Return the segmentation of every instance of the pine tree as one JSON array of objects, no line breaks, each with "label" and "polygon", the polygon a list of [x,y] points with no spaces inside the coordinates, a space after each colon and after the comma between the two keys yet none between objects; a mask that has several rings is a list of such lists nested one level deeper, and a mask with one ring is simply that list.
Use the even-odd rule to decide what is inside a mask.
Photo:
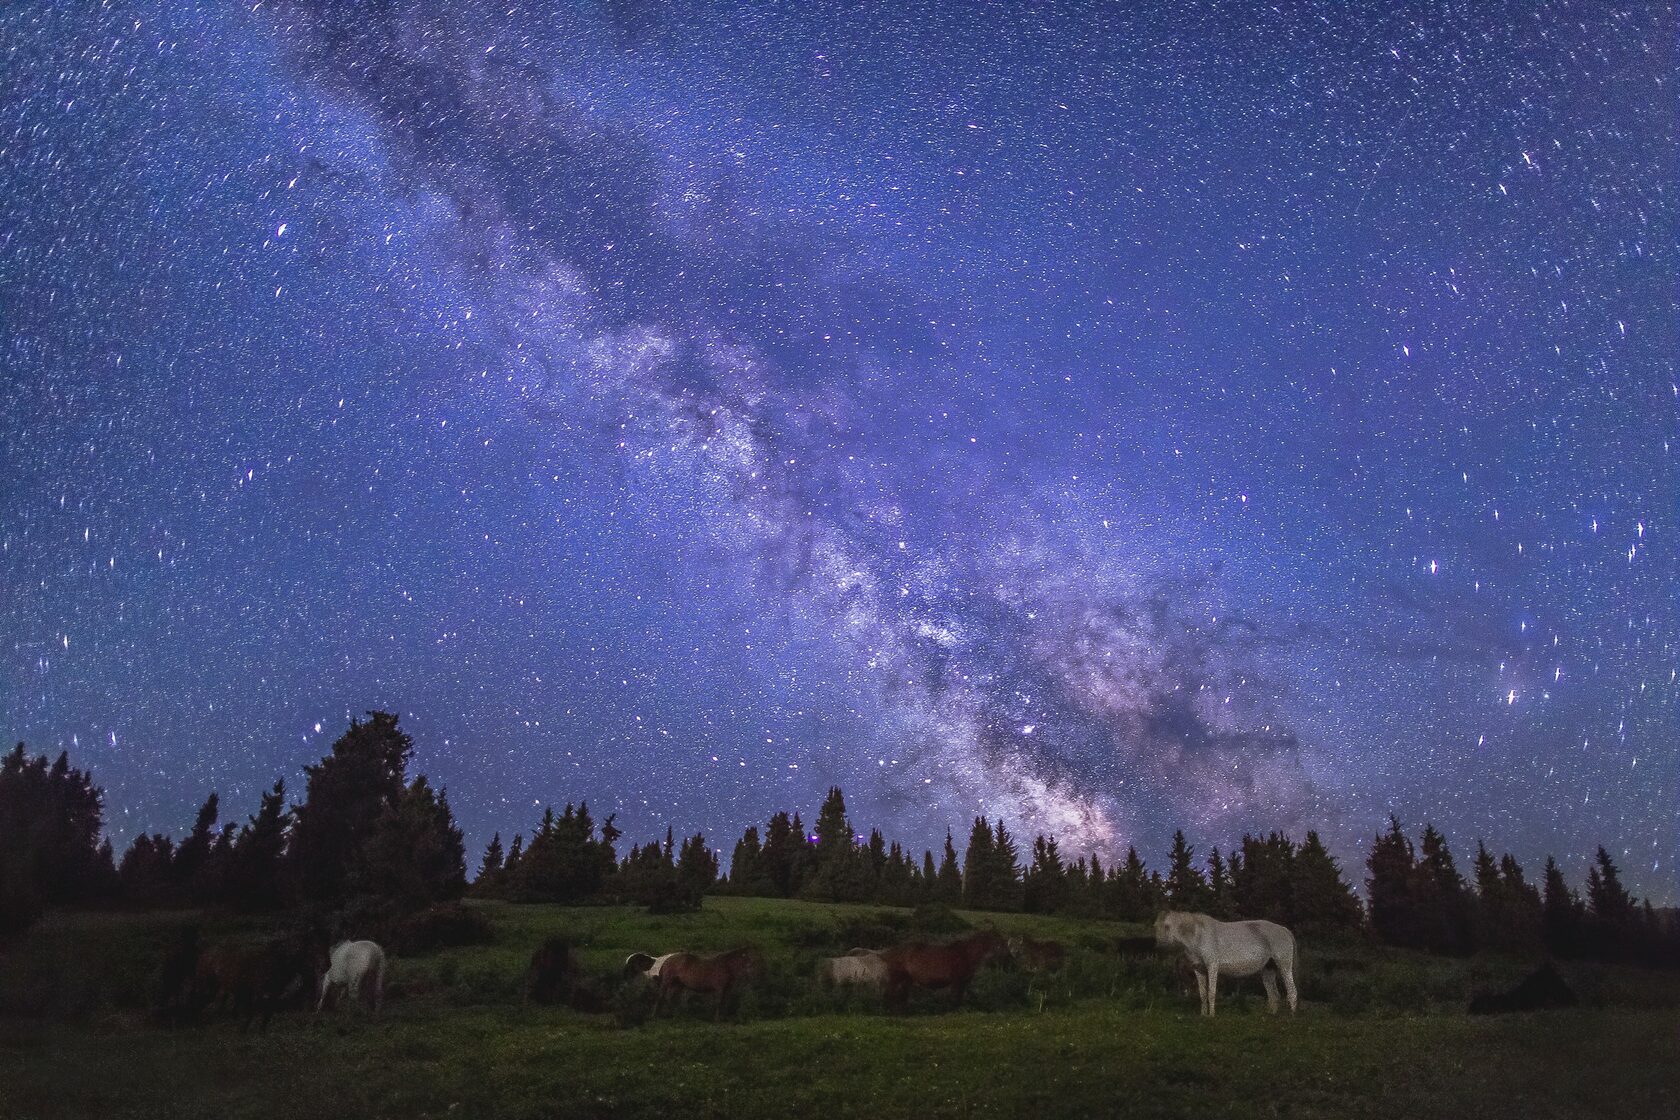
[{"label": "pine tree", "polygon": [[1023,878],[1023,907],[1030,912],[1051,913],[1060,910],[1065,905],[1067,888],[1067,873],[1054,837],[1047,838],[1041,834],[1034,839],[1031,862]]},{"label": "pine tree", "polygon": [[1562,957],[1578,957],[1582,951],[1582,924],[1584,920],[1584,910],[1579,899],[1567,885],[1560,869],[1553,858],[1548,856],[1543,875],[1542,930],[1543,940],[1548,951]]},{"label": "pine tree", "polygon": [[1605,848],[1599,845],[1587,881],[1587,908],[1590,948],[1595,955],[1607,959],[1621,959],[1632,956],[1640,938],[1637,907],[1633,898],[1621,883],[1620,872]]},{"label": "pine tree", "polygon": [[46,906],[87,902],[116,893],[117,874],[101,842],[102,791],[92,784],[91,775],[70,766],[64,752],[50,766],[46,756],[28,757],[21,742],[0,761],[0,934],[21,930],[31,924]]},{"label": "pine tree", "polygon": [[1367,896],[1372,927],[1380,939],[1391,945],[1415,946],[1419,940],[1416,905],[1413,895],[1415,851],[1396,817],[1391,816],[1390,830],[1373,840],[1368,859]]},{"label": "pine tree", "polygon": [[1207,887],[1209,912],[1214,916],[1223,920],[1228,920],[1234,916],[1234,904],[1231,883],[1226,865],[1219,849],[1216,845],[1211,850],[1208,861]]},{"label": "pine tree", "polygon": [[676,868],[678,883],[683,892],[697,900],[715,884],[718,871],[717,855],[707,847],[703,833],[697,833],[683,842]]},{"label": "pine tree", "polygon": [[735,845],[730,862],[729,886],[732,893],[747,896],[763,896],[773,893],[762,865],[762,847],[758,826],[748,826]]},{"label": "pine tree", "polygon": [[292,817],[286,806],[285,783],[281,779],[261,798],[258,811],[240,831],[232,847],[229,899],[237,908],[251,912],[270,912],[280,908],[284,901],[284,868]]},{"label": "pine tree", "polygon": [[941,859],[933,889],[935,899],[948,906],[960,905],[963,893],[963,875],[959,866],[952,833],[948,829]]},{"label": "pine tree", "polygon": [[209,901],[208,894],[210,884],[209,865],[212,851],[217,837],[218,797],[213,790],[200,808],[188,836],[177,846],[171,871],[174,882],[174,896],[178,901],[196,903]]},{"label": "pine tree", "polygon": [[1323,844],[1317,832],[1309,830],[1301,846],[1294,850],[1290,868],[1292,905],[1290,920],[1302,930],[1326,932],[1357,929],[1363,918],[1362,908],[1350,885],[1343,878],[1339,864]]},{"label": "pine tree", "polygon": [[412,751],[412,739],[399,728],[397,715],[375,710],[366,721],[355,720],[318,764],[306,767],[305,801],[293,808],[294,820],[288,854],[289,869],[300,898],[316,905],[341,901],[348,896],[365,848],[382,818],[402,801],[406,787],[406,765]]},{"label": "pine tree", "polygon": [[856,833],[847,815],[843,792],[837,787],[831,787],[820,809],[815,831],[817,838],[812,857],[815,865],[801,892],[804,896],[827,901],[863,901],[870,892],[872,876],[869,853],[859,854],[856,845]]},{"label": "pine tree", "polygon": [[1418,947],[1434,952],[1461,954],[1470,952],[1474,946],[1472,901],[1465,883],[1456,866],[1444,837],[1433,825],[1427,823],[1421,840],[1414,892],[1424,931],[1422,943]]},{"label": "pine tree", "polygon": [[964,858],[962,895],[964,904],[970,908],[991,908],[997,892],[995,884],[996,865],[993,858],[993,833],[989,822],[983,817],[976,817]]},{"label": "pine tree", "polygon": [[505,857],[501,838],[498,831],[493,836],[486,849],[478,872],[473,881],[474,894],[493,895],[502,872]]},{"label": "pine tree", "polygon": [[458,899],[466,888],[464,838],[452,815],[445,791],[433,791],[423,774],[407,786],[394,804],[387,805],[376,820],[353,868],[350,884],[360,892],[390,899],[410,908],[424,907],[440,901]]},{"label": "pine tree", "polygon": [[785,812],[777,812],[768,822],[765,840],[761,850],[761,865],[772,897],[790,897],[799,888],[803,861],[801,857],[804,841],[799,829]]},{"label": "pine tree", "polygon": [[1022,886],[1019,854],[1013,836],[1008,832],[1001,817],[997,823],[992,845],[994,908],[1002,910],[1019,910],[1022,904]]},{"label": "pine tree", "polygon": [[1176,830],[1169,859],[1169,869],[1166,882],[1167,900],[1173,909],[1196,912],[1206,908],[1207,884],[1201,873],[1194,863],[1194,850],[1187,842],[1182,830]]},{"label": "pine tree", "polygon": [[1110,898],[1110,916],[1123,921],[1147,921],[1153,919],[1157,906],[1157,899],[1151,885],[1151,877],[1144,862],[1139,856],[1134,846],[1129,846],[1125,860],[1118,873],[1111,873]]}]

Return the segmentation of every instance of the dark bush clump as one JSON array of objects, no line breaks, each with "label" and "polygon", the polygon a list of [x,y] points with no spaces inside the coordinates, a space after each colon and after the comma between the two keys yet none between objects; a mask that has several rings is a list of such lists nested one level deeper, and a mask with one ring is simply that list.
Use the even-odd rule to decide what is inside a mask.
[{"label": "dark bush clump", "polygon": [[384,947],[395,954],[411,956],[424,954],[447,948],[490,943],[494,938],[493,928],[488,919],[476,908],[455,902],[442,903],[386,923]]}]

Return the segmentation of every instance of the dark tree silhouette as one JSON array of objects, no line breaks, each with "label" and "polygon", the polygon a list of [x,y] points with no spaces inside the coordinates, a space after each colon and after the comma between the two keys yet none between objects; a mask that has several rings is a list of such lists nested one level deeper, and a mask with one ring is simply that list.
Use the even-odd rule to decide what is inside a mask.
[{"label": "dark tree silhouette", "polygon": [[294,822],[288,856],[289,871],[298,898],[307,904],[326,905],[341,903],[352,891],[358,864],[381,819],[405,796],[406,766],[412,750],[412,739],[399,728],[397,715],[374,710],[365,721],[355,720],[318,764],[305,767],[306,787],[304,802],[294,807]]}]

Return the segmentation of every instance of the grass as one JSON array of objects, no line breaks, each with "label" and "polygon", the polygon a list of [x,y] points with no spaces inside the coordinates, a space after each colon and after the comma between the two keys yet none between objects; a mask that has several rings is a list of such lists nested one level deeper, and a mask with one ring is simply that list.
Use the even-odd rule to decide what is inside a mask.
[{"label": "grass", "polygon": [[[903,1016],[820,992],[808,979],[816,957],[906,933],[913,921],[903,910],[709,898],[702,914],[654,917],[628,910],[489,905],[497,941],[393,963],[394,997],[384,1017],[281,1015],[268,1035],[243,1035],[226,1020],[179,1032],[156,1029],[143,1016],[149,947],[167,942],[172,919],[57,915],[0,966],[0,1011],[36,992],[47,961],[96,977],[103,1003],[83,986],[43,1017],[0,1020],[0,1117],[688,1117],[826,1116],[919,1117],[1100,1116],[1474,1117],[1673,1116],[1680,1089],[1680,993],[1673,975],[1567,968],[1589,1004],[1578,1011],[1473,1019],[1460,1013],[1469,985],[1520,974],[1521,962],[1433,960],[1354,944],[1305,946],[1302,1012],[1292,1019],[1266,1016],[1256,982],[1237,988],[1215,1022],[1200,1021],[1168,961],[1113,953],[1115,938],[1140,932],[1110,924],[1009,915],[963,917],[1066,942],[1073,950],[1065,976],[1030,990],[1020,973],[991,969],[975,986],[971,1009],[951,1013],[941,999],[921,999]],[[517,986],[532,947],[556,931],[580,939],[585,967],[613,974],[629,951],[758,943],[772,960],[765,982],[714,1026],[708,1002],[627,1030],[619,1016],[520,1006]]]}]

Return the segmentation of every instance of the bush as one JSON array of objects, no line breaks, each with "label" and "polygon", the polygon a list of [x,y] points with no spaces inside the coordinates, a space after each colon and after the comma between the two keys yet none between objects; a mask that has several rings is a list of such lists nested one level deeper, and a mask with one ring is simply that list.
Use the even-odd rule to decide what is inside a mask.
[{"label": "bush", "polygon": [[969,932],[974,926],[943,903],[933,902],[916,907],[909,917],[908,928],[918,936],[941,936]]},{"label": "bush", "polygon": [[489,920],[476,908],[456,902],[438,904],[421,911],[389,921],[386,925],[384,947],[398,955],[416,956],[447,948],[485,944],[494,940],[494,930]]},{"label": "bush", "polygon": [[612,992],[609,1003],[609,1010],[619,1028],[624,1029],[639,1027],[647,1021],[653,1011],[657,994],[654,984],[645,976],[639,975],[627,978]]}]

